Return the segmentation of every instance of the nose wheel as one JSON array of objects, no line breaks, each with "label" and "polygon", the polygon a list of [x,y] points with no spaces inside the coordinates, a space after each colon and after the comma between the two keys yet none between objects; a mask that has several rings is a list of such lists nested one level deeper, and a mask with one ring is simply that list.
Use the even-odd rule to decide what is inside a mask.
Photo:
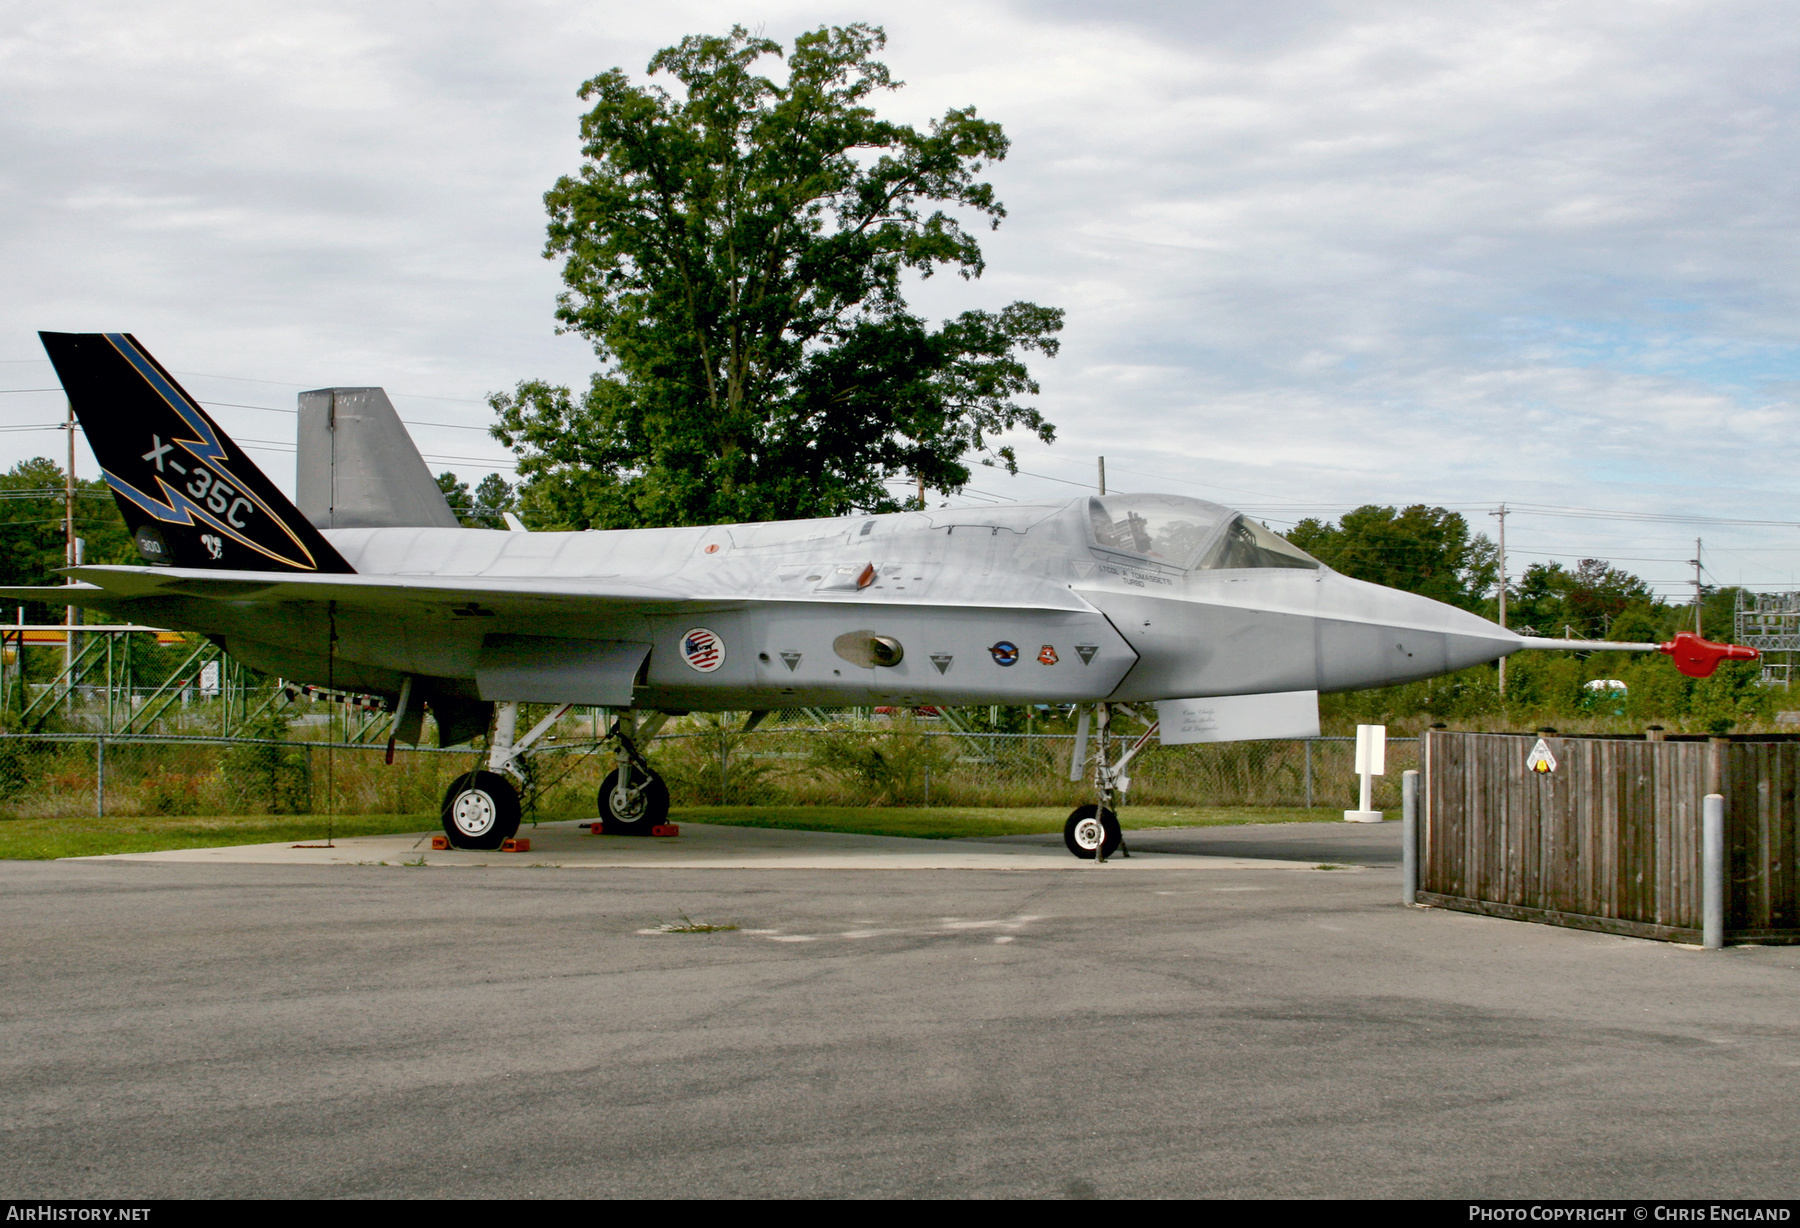
[{"label": "nose wheel", "polygon": [[656,773],[635,767],[629,774],[628,781],[621,787],[621,772],[616,767],[603,781],[598,794],[598,809],[608,834],[650,835],[651,829],[666,822],[670,807],[669,791],[663,779]]},{"label": "nose wheel", "polygon": [[1077,807],[1065,822],[1064,837],[1067,848],[1075,857],[1091,860],[1097,858],[1104,860],[1118,850],[1122,842],[1122,829],[1113,810],[1090,803]]},{"label": "nose wheel", "polygon": [[457,777],[445,793],[442,809],[442,825],[453,849],[497,850],[505,840],[515,835],[520,825],[521,809],[519,794],[510,781],[498,773],[480,770]]}]

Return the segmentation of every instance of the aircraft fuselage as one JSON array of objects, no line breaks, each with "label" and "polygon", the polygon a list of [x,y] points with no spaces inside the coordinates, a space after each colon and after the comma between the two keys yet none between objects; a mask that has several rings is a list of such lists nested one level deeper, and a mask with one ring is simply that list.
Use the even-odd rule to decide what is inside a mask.
[{"label": "aircraft fuselage", "polygon": [[[548,695],[504,693],[519,676],[506,662],[567,643],[648,646],[631,693],[632,706],[681,710],[739,710],[810,705],[1083,703],[1370,687],[1428,677],[1506,655],[1518,639],[1489,621],[1428,599],[1354,580],[1317,565],[1192,567],[1155,548],[1127,552],[1097,538],[1095,499],[1056,505],[1021,505],[700,528],[535,533],[399,528],[328,530],[325,535],[360,577],[491,586],[493,597],[441,602],[436,614],[415,607],[326,609],[315,601],[286,607],[277,619],[266,604],[166,597],[155,601],[167,622],[218,634],[235,657],[293,679],[389,692],[407,675],[430,677],[475,699],[550,699]],[[616,582],[645,590],[637,601],[586,602],[509,597],[507,586]],[[1235,523],[1226,509],[1172,497],[1114,496],[1101,509],[1144,501],[1207,508],[1220,526]],[[898,661],[878,663],[867,648],[877,638],[900,647]],[[1184,546],[1197,559],[1209,549],[1198,536]],[[336,654],[327,663],[325,646],[335,630]],[[599,702],[571,692],[566,701]]]}]

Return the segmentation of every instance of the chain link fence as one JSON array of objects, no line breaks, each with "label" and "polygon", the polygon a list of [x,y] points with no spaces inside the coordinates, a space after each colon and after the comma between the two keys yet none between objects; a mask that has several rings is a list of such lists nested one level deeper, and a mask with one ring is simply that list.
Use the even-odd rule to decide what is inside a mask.
[{"label": "chain link fence", "polygon": [[[479,749],[397,748],[389,766],[382,741],[327,741],[332,727],[302,725],[283,738],[108,734],[81,731],[0,735],[0,817],[427,813],[435,811],[452,778],[483,764]],[[1067,733],[987,733],[914,718],[839,717],[811,711],[781,714],[745,733],[742,714],[697,714],[674,721],[644,750],[668,783],[674,805],[1072,806],[1090,798],[1090,785],[1068,780],[1075,739]],[[1324,738],[1148,748],[1132,763],[1127,804],[1204,807],[1355,807],[1354,738]],[[594,814],[598,785],[613,765],[613,754],[595,738],[598,717],[571,715],[530,755],[525,800],[528,813],[565,817]],[[1392,739],[1385,775],[1375,781],[1375,807],[1397,809],[1400,772],[1417,765],[1417,739]]]}]

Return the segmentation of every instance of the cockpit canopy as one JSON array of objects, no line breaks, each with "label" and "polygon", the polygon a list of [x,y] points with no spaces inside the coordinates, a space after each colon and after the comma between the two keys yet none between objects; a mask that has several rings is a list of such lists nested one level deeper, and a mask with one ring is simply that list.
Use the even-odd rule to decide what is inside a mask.
[{"label": "cockpit canopy", "polygon": [[1149,559],[1163,564],[1193,570],[1264,568],[1317,569],[1321,564],[1256,521],[1217,504],[1193,498],[1159,495],[1090,496],[1087,504],[1095,546],[1106,551]]}]

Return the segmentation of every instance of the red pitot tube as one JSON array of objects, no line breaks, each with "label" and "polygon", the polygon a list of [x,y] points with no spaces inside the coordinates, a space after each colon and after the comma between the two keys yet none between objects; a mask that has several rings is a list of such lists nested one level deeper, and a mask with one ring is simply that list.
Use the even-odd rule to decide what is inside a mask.
[{"label": "red pitot tube", "polygon": [[1709,641],[1694,633],[1684,632],[1676,635],[1673,640],[1660,645],[1660,651],[1673,657],[1677,668],[1685,675],[1697,678],[1711,677],[1721,660],[1756,660],[1760,654],[1753,648]]}]

